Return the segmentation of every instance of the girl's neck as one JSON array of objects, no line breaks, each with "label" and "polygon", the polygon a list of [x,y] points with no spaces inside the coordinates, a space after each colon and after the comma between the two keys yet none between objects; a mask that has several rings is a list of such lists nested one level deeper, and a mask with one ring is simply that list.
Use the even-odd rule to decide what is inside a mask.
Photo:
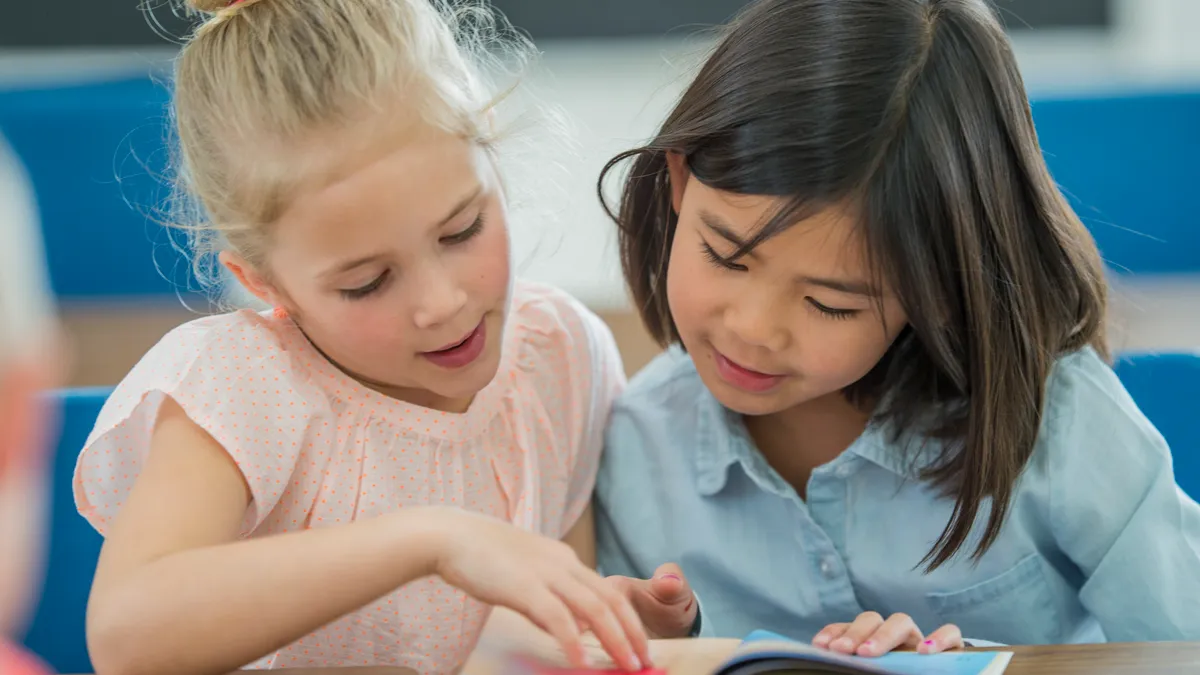
[{"label": "girl's neck", "polygon": [[773,469],[794,488],[802,499],[806,498],[807,483],[813,470],[833,460],[848,448],[864,432],[871,415],[855,407],[838,391],[777,413],[763,416],[746,416],[743,421],[758,449]]},{"label": "girl's neck", "polygon": [[357,383],[386,397],[428,409],[457,414],[467,413],[474,399],[473,396],[460,399],[452,399],[440,396],[430,391],[400,387],[377,381],[355,373],[341,365],[333,359],[311,339],[300,324],[293,319],[293,323],[314,350],[332,366]]}]

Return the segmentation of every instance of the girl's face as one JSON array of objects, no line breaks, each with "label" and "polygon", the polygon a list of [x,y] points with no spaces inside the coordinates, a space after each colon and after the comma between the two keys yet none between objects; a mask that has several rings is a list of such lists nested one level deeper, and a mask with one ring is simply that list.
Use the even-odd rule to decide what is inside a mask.
[{"label": "girl's face", "polygon": [[840,208],[826,209],[761,244],[745,257],[732,262],[725,257],[751,238],[784,202],[780,198],[736,195],[712,189],[688,175],[680,159],[672,157],[671,172],[678,223],[670,255],[668,277],[668,302],[676,327],[706,386],[723,405],[745,415],[773,414],[840,391],[862,378],[878,363],[907,322],[905,314],[890,289],[873,287],[851,214]]},{"label": "girl's face", "polygon": [[284,306],[316,346],[333,362],[369,387],[414,404],[450,411],[465,411],[472,397],[492,380],[498,368],[510,283],[509,245],[504,200],[499,179],[484,149],[452,135],[428,131],[401,144],[395,151],[369,159],[337,180],[297,198],[274,226],[268,258],[269,278],[259,276],[236,263],[231,266],[252,292],[271,303]]}]

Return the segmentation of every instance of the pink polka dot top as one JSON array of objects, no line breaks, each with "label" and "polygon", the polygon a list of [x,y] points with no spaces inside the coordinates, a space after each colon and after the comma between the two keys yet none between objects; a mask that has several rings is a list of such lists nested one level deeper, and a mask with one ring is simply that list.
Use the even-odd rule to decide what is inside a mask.
[{"label": "pink polka dot top", "polygon": [[[436,411],[392,399],[359,385],[322,357],[289,319],[246,310],[197,320],[172,331],[139,362],[108,400],[77,463],[73,490],[79,511],[102,535],[130,492],[148,452],[159,405],[167,395],[230,453],[249,485],[253,497],[244,520],[242,537],[251,538],[352,522],[416,505],[451,505],[507,519],[516,525],[560,539],[589,505],[611,402],[625,384],[623,370],[611,333],[598,318],[566,294],[547,287],[516,283],[497,375],[463,415]],[[477,641],[490,609],[436,578],[416,581],[260,660],[252,668],[333,667],[367,665],[405,666],[422,673],[449,673],[460,667]]]}]

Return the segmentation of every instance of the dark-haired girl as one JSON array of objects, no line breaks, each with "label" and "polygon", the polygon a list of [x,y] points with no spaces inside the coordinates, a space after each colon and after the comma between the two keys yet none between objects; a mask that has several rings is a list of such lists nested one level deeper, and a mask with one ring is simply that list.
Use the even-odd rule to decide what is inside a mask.
[{"label": "dark-haired girl", "polygon": [[1176,486],[1168,445],[1135,405],[1106,362],[1104,271],[1094,243],[1047,173],[1009,40],[984,0],[760,0],[737,18],[651,142],[615,158],[606,170],[629,164],[621,200],[610,212],[618,225],[625,276],[647,327],[668,350],[635,379],[612,413],[597,495],[601,566],[620,580],[656,635],[739,635],[763,627],[840,651],[874,655],[905,645],[932,652],[961,645],[961,634],[1007,643],[1200,639],[1200,507]]}]

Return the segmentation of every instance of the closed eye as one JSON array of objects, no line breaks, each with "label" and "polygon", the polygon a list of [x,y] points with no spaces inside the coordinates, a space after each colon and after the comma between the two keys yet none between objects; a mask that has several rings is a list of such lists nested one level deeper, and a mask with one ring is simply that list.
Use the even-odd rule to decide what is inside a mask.
[{"label": "closed eye", "polygon": [[453,246],[464,243],[473,238],[481,232],[485,223],[484,215],[480,214],[471,225],[461,231],[441,238],[439,241],[444,244]]},{"label": "closed eye", "polygon": [[824,305],[810,297],[806,299],[808,303],[824,316],[836,319],[846,319],[851,318],[859,314],[861,310],[853,309],[849,309],[835,308]]},{"label": "closed eye", "polygon": [[365,285],[351,289],[343,289],[339,292],[347,299],[352,300],[356,300],[364,298],[379,290],[390,277],[391,273],[390,270],[384,270],[380,275]]},{"label": "closed eye", "polygon": [[733,262],[720,255],[706,242],[701,240],[701,249],[704,256],[710,263],[719,268],[735,271],[747,271],[748,269],[745,265]]}]

